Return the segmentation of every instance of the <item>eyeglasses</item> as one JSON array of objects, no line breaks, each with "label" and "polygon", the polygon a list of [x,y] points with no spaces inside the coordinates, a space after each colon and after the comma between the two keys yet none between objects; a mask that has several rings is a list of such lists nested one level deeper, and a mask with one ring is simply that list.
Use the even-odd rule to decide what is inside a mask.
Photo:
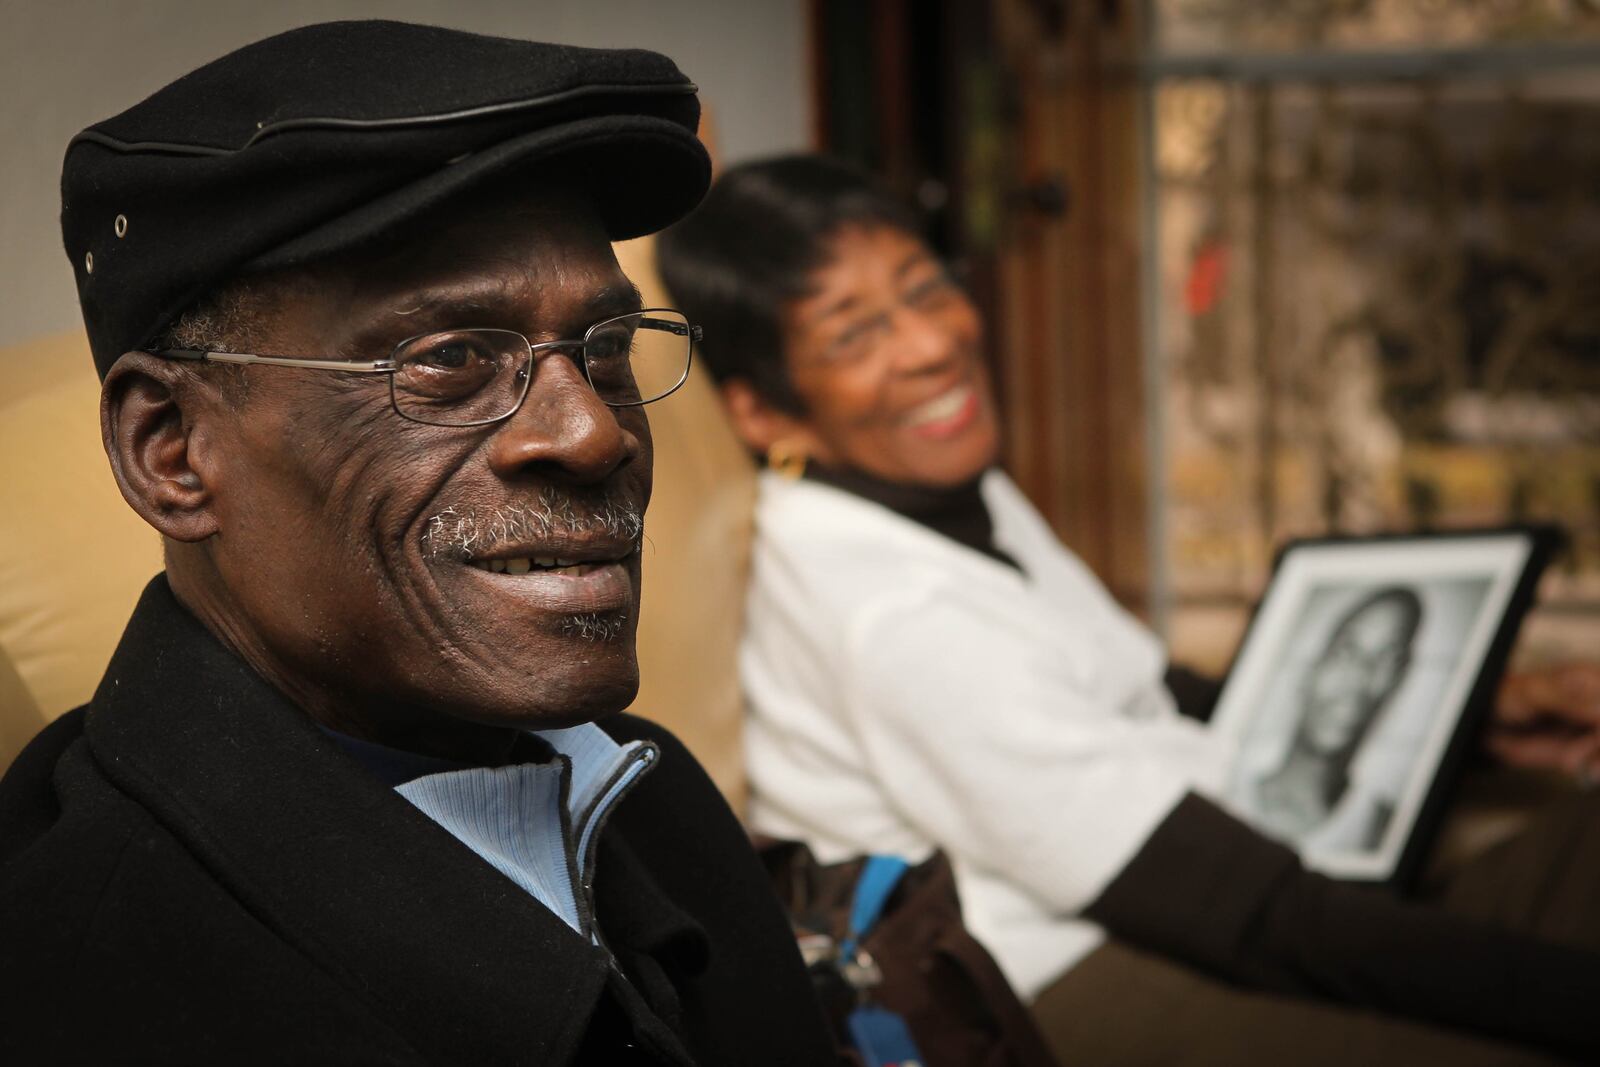
[{"label": "eyeglasses", "polygon": [[936,264],[936,268],[899,293],[891,305],[860,312],[831,338],[814,361],[823,365],[844,366],[859,363],[878,349],[879,344],[895,332],[894,310],[899,306],[925,313],[935,313],[953,304],[964,292],[959,282],[947,268]]},{"label": "eyeglasses", "polygon": [[389,374],[392,407],[399,416],[412,421],[437,426],[478,426],[504,420],[516,412],[525,399],[533,376],[532,363],[544,353],[565,352],[572,356],[601,400],[613,408],[635,407],[661,399],[677,390],[687,378],[695,345],[703,331],[674,309],[652,308],[603,320],[589,327],[582,339],[532,343],[519,332],[497,329],[456,329],[423,334],[401,341],[386,360],[348,361],[178,349],[160,350],[152,354],[165,358],[249,365],[254,364],[357,373]]}]

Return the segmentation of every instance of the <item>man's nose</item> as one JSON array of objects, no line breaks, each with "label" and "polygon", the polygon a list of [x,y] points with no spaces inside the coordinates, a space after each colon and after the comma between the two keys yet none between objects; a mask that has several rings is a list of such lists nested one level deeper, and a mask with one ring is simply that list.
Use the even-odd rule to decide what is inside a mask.
[{"label": "man's nose", "polygon": [[561,481],[582,484],[600,482],[638,456],[642,446],[637,436],[620,424],[613,409],[606,405],[591,387],[577,363],[578,355],[555,352],[533,362],[528,371],[534,376],[522,405],[493,435],[489,444],[489,465],[502,477],[510,477],[532,468],[540,468],[545,475]]}]

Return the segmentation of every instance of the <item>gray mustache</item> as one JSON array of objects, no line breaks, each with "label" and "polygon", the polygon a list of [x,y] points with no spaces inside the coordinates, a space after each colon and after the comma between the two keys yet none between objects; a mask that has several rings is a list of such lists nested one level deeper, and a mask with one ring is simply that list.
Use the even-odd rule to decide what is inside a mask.
[{"label": "gray mustache", "polygon": [[425,557],[432,559],[465,559],[483,556],[505,546],[538,542],[563,537],[599,537],[639,544],[643,531],[643,514],[634,504],[604,495],[584,496],[546,486],[539,493],[537,501],[482,508],[464,505],[450,506],[428,518],[421,542]]}]

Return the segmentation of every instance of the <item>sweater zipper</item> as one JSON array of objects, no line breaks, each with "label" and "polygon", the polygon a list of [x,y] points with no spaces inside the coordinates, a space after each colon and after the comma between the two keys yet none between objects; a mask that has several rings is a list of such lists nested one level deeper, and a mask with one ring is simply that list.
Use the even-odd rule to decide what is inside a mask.
[{"label": "sweater zipper", "polygon": [[577,842],[573,841],[567,806],[567,783],[563,778],[561,810],[563,833],[568,846],[564,851],[567,857],[569,877],[580,925],[580,932],[603,948],[620,977],[621,972],[595,921],[593,891],[595,858],[601,829],[610,812],[632,789],[660,753],[653,743],[645,742],[634,749],[629,759],[616,768],[599,791],[594,802],[580,817],[581,830]]}]

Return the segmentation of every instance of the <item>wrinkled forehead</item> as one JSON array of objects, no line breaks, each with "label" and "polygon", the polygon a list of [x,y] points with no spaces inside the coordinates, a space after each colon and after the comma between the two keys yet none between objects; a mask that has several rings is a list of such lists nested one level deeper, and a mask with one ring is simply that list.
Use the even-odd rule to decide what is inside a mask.
[{"label": "wrinkled forehead", "polygon": [[382,242],[332,262],[335,267],[375,279],[402,282],[457,268],[534,269],[551,274],[596,259],[614,265],[602,216],[593,201],[582,189],[565,181],[501,187],[469,202],[456,204],[388,233]]},{"label": "wrinkled forehead", "polygon": [[338,322],[358,328],[366,318],[399,319],[422,330],[438,325],[459,326],[462,314],[474,318],[470,325],[497,326],[525,331],[572,328],[597,318],[636,309],[639,297],[617,262],[598,208],[582,190],[566,183],[526,184],[442,211],[385,238],[384,242],[310,267],[289,281],[302,314],[319,319],[325,329]]}]

